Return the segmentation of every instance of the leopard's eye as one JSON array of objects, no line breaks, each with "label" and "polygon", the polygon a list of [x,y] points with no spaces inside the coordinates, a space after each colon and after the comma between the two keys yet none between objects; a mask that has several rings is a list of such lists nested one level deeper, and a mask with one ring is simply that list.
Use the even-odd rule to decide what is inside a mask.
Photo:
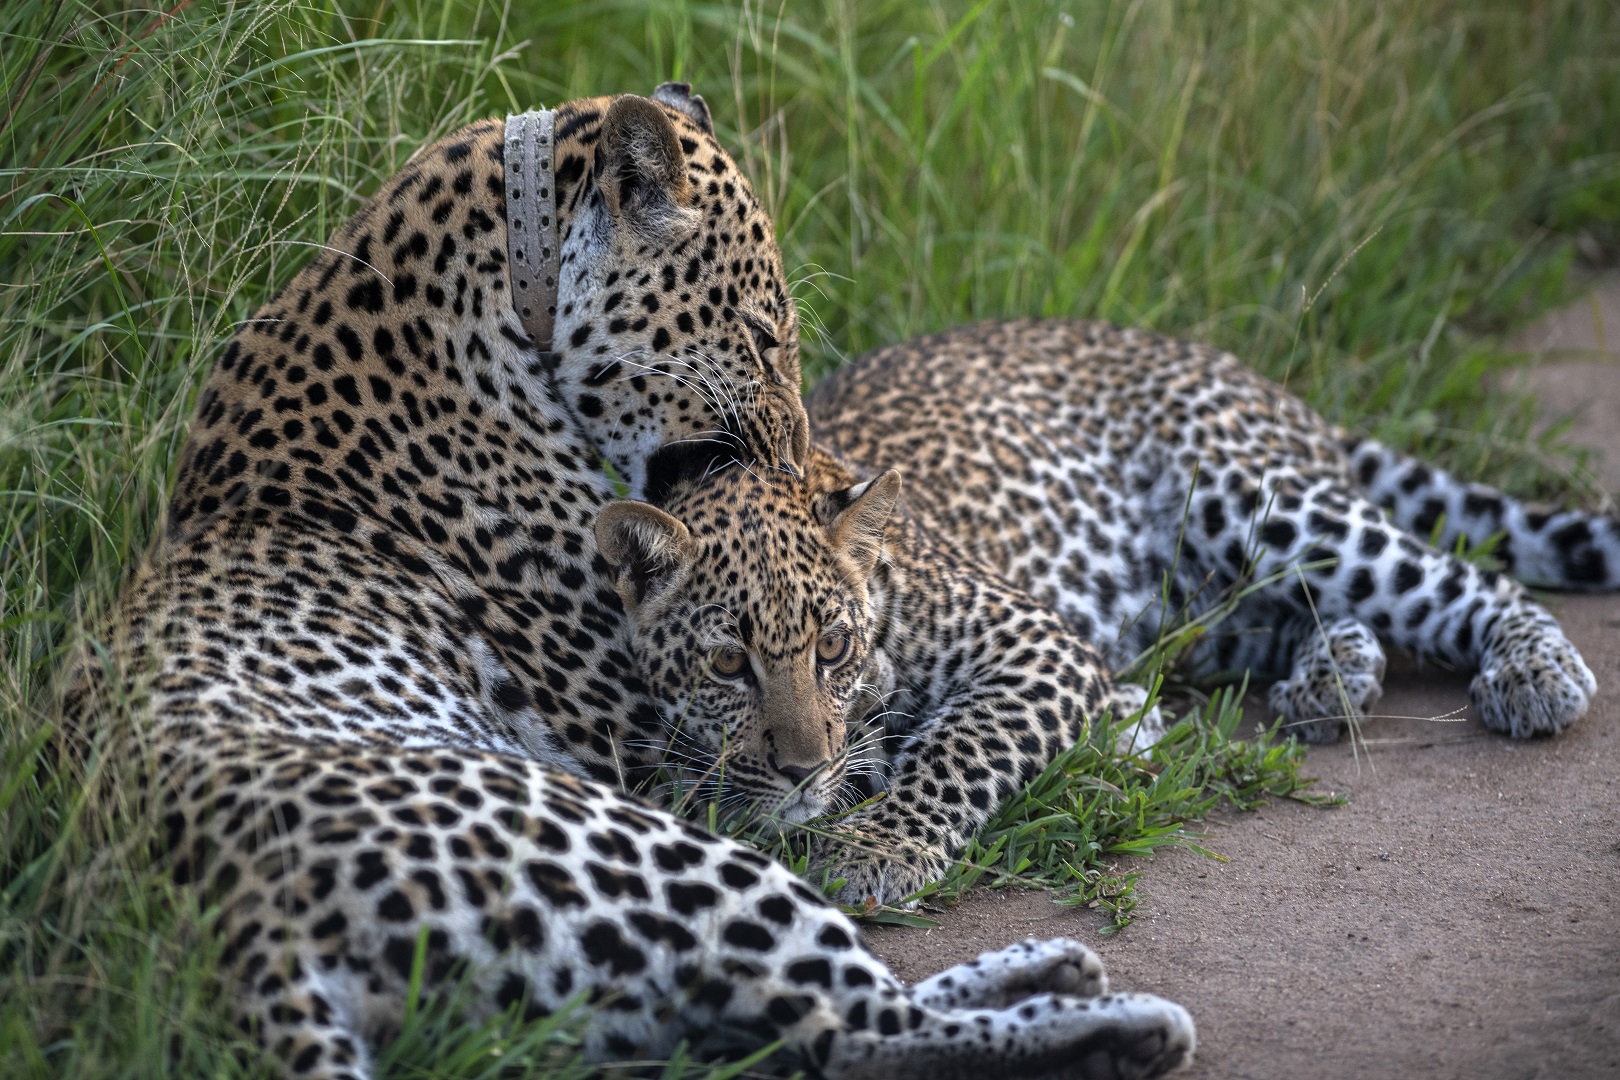
[{"label": "leopard's eye", "polygon": [[746,321],[751,333],[756,349],[762,357],[771,350],[779,347],[779,341],[771,331],[761,322],[749,317]]},{"label": "leopard's eye", "polygon": [[748,660],[746,652],[740,649],[722,647],[712,650],[709,656],[709,666],[714,673],[722,678],[733,679],[740,677],[748,670]]},{"label": "leopard's eye", "polygon": [[848,634],[840,632],[822,635],[818,640],[816,650],[818,661],[824,666],[836,665],[844,659],[849,650],[850,638]]}]

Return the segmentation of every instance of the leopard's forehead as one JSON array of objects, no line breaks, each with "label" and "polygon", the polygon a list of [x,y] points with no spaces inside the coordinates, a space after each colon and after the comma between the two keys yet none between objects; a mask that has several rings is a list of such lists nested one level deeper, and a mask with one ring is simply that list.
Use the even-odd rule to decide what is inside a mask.
[{"label": "leopard's forehead", "polygon": [[849,570],[816,511],[816,495],[802,478],[783,473],[767,473],[734,466],[678,493],[666,509],[689,528],[698,551],[686,587],[691,609],[712,608],[717,616],[732,618],[743,644],[767,656],[804,649],[828,624],[857,615]]}]

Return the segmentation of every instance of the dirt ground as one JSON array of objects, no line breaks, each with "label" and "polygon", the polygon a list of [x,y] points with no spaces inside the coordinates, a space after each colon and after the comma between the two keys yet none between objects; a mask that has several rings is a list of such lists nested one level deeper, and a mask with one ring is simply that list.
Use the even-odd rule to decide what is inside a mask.
[{"label": "dirt ground", "polygon": [[[1312,749],[1308,765],[1323,789],[1349,794],[1349,805],[1323,810],[1285,802],[1251,814],[1224,813],[1209,823],[1205,844],[1228,858],[1224,863],[1178,849],[1144,862],[1137,922],[1113,937],[1100,936],[1098,913],[1057,906],[1042,892],[978,892],[942,915],[935,931],[875,928],[870,941],[903,978],[915,979],[1027,935],[1076,937],[1102,953],[1115,988],[1155,992],[1187,1006],[1199,1026],[1199,1051],[1186,1080],[1416,1077],[1521,1080],[1620,1076],[1620,596],[1562,596],[1550,603],[1598,678],[1600,690],[1589,714],[1558,738],[1518,744],[1487,732],[1467,705],[1465,678],[1431,669],[1392,668],[1379,716],[1365,724],[1366,744]],[[1610,492],[1620,491],[1620,279],[1600,283],[1596,296],[1527,329],[1513,343],[1545,354],[1525,376],[1549,416],[1577,412],[1573,437],[1607,451],[1600,470]]]}]

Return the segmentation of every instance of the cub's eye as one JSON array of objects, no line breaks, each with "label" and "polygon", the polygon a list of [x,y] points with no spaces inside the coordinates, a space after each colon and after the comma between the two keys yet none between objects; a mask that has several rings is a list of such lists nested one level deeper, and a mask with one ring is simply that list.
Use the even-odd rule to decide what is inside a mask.
[{"label": "cub's eye", "polygon": [[723,647],[712,650],[709,656],[709,666],[714,673],[722,678],[733,679],[740,677],[748,670],[748,656],[743,650]]},{"label": "cub's eye", "polygon": [[851,638],[845,633],[825,634],[818,639],[816,650],[818,661],[825,666],[835,665],[842,661],[848,653]]}]

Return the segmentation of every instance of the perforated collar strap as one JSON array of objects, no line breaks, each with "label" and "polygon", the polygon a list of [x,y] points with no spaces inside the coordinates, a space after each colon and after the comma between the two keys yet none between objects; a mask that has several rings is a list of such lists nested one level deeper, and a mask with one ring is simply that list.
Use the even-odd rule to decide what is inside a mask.
[{"label": "perforated collar strap", "polygon": [[557,307],[559,255],[558,227],[555,209],[554,138],[554,111],[538,110],[506,117],[504,172],[510,280],[513,304],[523,326],[543,355],[553,353],[553,331]]}]

